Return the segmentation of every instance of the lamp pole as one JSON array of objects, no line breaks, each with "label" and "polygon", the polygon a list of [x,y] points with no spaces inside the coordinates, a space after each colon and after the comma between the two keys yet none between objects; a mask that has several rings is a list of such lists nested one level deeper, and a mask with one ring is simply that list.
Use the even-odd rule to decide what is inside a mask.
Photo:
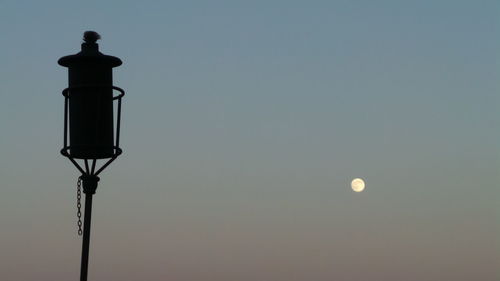
[{"label": "lamp pole", "polygon": [[[60,65],[68,68],[69,86],[63,90],[64,101],[64,143],[61,154],[69,159],[82,175],[78,178],[83,184],[83,191],[85,195],[85,202],[80,281],[87,281],[89,253],[92,207],[92,198],[96,191],[99,179],[98,175],[121,154],[122,150],[119,146],[120,135],[121,103],[124,92],[121,88],[113,86],[112,79],[112,68],[119,66],[123,63],[119,58],[102,54],[97,43],[101,36],[93,31],[86,31],[84,35],[80,53],[63,57],[57,61]],[[115,101],[117,105],[115,111],[114,107]],[[114,116],[116,110],[116,123]],[[96,168],[99,163],[100,168]]]},{"label": "lamp pole", "polygon": [[83,191],[85,194],[85,202],[83,232],[82,246],[81,269],[80,276],[80,280],[83,281],[87,280],[88,264],[89,251],[90,239],[91,221],[92,211],[92,199],[97,187],[97,183],[100,179],[96,176],[92,176],[85,175],[82,180],[83,184]]}]

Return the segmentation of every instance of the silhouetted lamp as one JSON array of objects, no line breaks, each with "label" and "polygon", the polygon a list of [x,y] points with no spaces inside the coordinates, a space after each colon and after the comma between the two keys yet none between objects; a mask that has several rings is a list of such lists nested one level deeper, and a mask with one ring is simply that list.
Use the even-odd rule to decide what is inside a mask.
[{"label": "silhouetted lamp", "polygon": [[[69,68],[69,87],[62,91],[65,99],[64,106],[64,147],[60,152],[72,162],[81,174],[79,179],[83,184],[83,191],[85,195],[85,203],[81,271],[80,281],[87,280],[88,258],[90,236],[92,197],[96,190],[99,179],[98,175],[123,152],[119,147],[121,108],[121,99],[124,95],[124,91],[112,84],[112,69],[123,63],[119,58],[102,54],[96,41],[100,39],[100,35],[92,31],[86,31],[84,35],[80,53],[63,57],[58,60],[59,65]],[[97,168],[98,161],[103,161],[101,167]],[[114,118],[114,111],[116,111],[116,122]]]}]

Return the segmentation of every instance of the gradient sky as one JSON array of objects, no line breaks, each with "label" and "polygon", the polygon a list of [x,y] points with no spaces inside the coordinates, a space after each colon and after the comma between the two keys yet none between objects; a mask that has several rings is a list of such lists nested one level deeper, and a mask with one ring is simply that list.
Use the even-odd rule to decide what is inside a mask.
[{"label": "gradient sky", "polygon": [[[500,3],[496,1],[66,1],[5,1],[0,2],[0,130],[0,272],[2,281],[28,281],[77,280],[79,275],[81,239],[76,235],[76,169],[58,152],[62,145],[63,113],[62,89],[67,85],[67,71],[56,63],[59,57],[78,52],[84,30],[96,30],[102,35],[101,50],[125,61],[115,72],[115,84],[128,92],[124,99],[122,137],[123,155],[102,174],[94,205],[89,280],[262,281],[500,281],[499,202],[500,137],[499,98]],[[361,193],[353,193],[348,184],[355,177],[365,178],[368,187]]]}]

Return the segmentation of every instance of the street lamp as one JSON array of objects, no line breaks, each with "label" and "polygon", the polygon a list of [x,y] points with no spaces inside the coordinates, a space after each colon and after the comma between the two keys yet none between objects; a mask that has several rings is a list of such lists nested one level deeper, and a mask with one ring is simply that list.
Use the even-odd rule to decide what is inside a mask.
[{"label": "street lamp", "polygon": [[[58,64],[68,68],[69,78],[69,85],[62,93],[64,97],[64,146],[60,153],[69,159],[81,174],[79,182],[83,183],[83,191],[85,195],[85,200],[81,268],[80,281],[87,281],[92,203],[92,197],[96,190],[99,179],[98,175],[121,154],[123,150],[119,147],[120,133],[121,101],[125,91],[112,85],[112,68],[119,66],[123,62],[118,58],[100,53],[96,41],[101,38],[97,32],[87,31],[84,35],[80,53],[63,57],[58,60]],[[97,167],[98,161],[105,161],[100,163],[100,167]],[[114,110],[116,114],[116,123],[114,119]],[[115,101],[117,105],[115,110],[114,107]]]}]

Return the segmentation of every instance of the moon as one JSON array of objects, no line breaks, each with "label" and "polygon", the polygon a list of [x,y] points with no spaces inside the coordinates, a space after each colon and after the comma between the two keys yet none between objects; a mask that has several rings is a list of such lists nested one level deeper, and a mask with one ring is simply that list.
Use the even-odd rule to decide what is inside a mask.
[{"label": "moon", "polygon": [[356,178],[352,180],[351,185],[352,190],[356,192],[362,192],[365,188],[365,183],[363,179],[359,178]]}]

